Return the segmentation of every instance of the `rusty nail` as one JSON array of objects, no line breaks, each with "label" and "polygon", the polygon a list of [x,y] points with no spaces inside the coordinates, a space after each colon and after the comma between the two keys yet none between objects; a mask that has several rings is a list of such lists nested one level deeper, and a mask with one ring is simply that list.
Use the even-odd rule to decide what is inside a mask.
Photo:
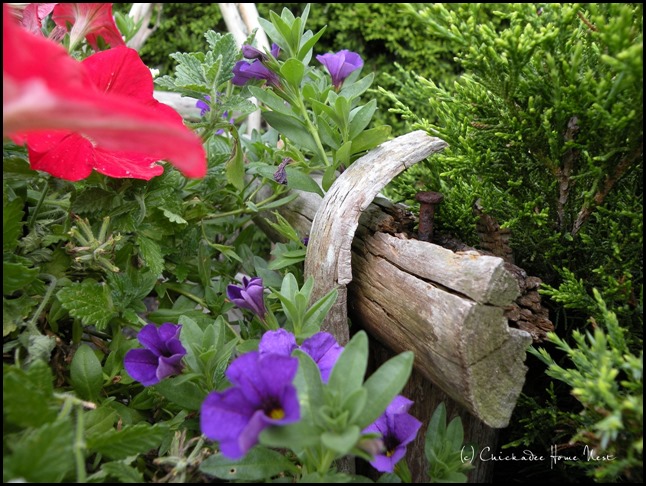
[{"label": "rusty nail", "polygon": [[418,239],[422,241],[432,242],[433,234],[433,227],[435,211],[436,206],[443,200],[443,196],[441,193],[429,191],[423,191],[416,194],[415,198],[420,204],[419,218]]}]

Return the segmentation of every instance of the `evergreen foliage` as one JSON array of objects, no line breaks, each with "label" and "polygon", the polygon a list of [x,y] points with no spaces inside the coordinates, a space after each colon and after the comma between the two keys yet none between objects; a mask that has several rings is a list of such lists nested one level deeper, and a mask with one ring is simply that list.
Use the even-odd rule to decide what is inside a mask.
[{"label": "evergreen foliage", "polygon": [[[476,201],[504,227],[510,228],[516,263],[545,281],[544,294],[550,297],[559,336],[554,334],[549,340],[574,361],[575,369],[566,372],[543,351],[541,355],[549,364],[548,376],[565,381],[585,407],[575,424],[562,413],[557,427],[569,429],[572,443],[596,444],[618,454],[622,463],[587,465],[598,480],[641,476],[641,417],[633,393],[641,395],[641,358],[633,353],[642,347],[643,243],[643,110],[642,5],[635,4],[568,4],[558,5],[511,4],[497,7],[488,21],[478,22],[442,4],[425,7],[410,6],[411,13],[426,23],[429,38],[439,38],[453,49],[462,74],[452,83],[401,70],[398,89],[387,93],[398,112],[416,128],[420,128],[449,142],[450,147],[425,166],[412,168],[392,184],[389,194],[394,198],[411,202],[417,190],[439,190],[445,197],[439,216],[439,225],[477,246],[478,240],[471,208]],[[589,316],[609,324],[606,333],[598,329],[586,340],[579,329],[587,326]],[[552,433],[554,422],[544,420],[543,434]],[[530,412],[534,420],[542,414],[536,408]],[[594,388],[604,397],[591,394]],[[617,373],[629,375],[625,381]]]}]

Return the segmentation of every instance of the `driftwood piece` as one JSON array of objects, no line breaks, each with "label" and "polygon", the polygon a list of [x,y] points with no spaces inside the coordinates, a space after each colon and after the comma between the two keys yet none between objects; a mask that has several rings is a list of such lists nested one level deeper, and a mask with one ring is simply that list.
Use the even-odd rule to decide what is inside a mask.
[{"label": "driftwood piece", "polygon": [[305,263],[305,275],[314,277],[313,299],[320,298],[334,288],[338,289],[339,297],[323,324],[322,329],[331,332],[342,345],[350,339],[347,320],[347,284],[352,280],[351,257],[352,242],[361,214],[370,204],[379,192],[397,175],[409,167],[446,147],[446,142],[428,135],[422,131],[416,131],[387,142],[372,150],[356,161],[334,182],[324,198],[313,220]]},{"label": "driftwood piece", "polygon": [[200,119],[200,109],[196,107],[196,103],[198,100],[191,97],[183,96],[178,93],[155,90],[152,94],[156,100],[169,106],[176,110],[185,120],[190,120],[194,121]]},{"label": "driftwood piece", "polygon": [[[133,3],[128,15],[130,16],[135,24],[140,21],[142,22],[141,26],[134,36],[127,42],[127,46],[136,50],[139,51],[147,40],[157,29],[160,23],[161,12],[163,7],[163,3]],[[150,27],[151,20],[156,9],[157,15],[154,25]]]},{"label": "driftwood piece", "polygon": [[446,393],[489,426],[499,428],[507,426],[523,384],[526,368],[523,364],[526,350],[532,339],[526,332],[508,327],[504,306],[509,305],[520,292],[513,276],[507,272],[501,259],[471,253],[459,254],[426,242],[404,239],[379,232],[364,240],[357,239],[354,249],[352,265],[355,277],[350,287],[350,312],[370,334],[389,346],[394,351],[414,350],[417,369]]}]

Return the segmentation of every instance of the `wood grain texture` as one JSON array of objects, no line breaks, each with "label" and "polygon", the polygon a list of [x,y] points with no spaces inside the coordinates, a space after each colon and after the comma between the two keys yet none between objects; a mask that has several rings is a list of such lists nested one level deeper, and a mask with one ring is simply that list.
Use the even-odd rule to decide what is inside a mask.
[{"label": "wood grain texture", "polygon": [[415,131],[385,143],[374,149],[356,161],[344,172],[340,175],[327,192],[313,220],[305,263],[305,275],[314,277],[313,299],[318,299],[334,288],[339,290],[339,298],[324,322],[323,329],[333,334],[342,345],[349,340],[347,321],[347,294],[346,285],[352,280],[351,253],[352,241],[362,213],[371,203],[376,196],[393,178],[404,170],[446,147],[447,143],[422,131]]}]

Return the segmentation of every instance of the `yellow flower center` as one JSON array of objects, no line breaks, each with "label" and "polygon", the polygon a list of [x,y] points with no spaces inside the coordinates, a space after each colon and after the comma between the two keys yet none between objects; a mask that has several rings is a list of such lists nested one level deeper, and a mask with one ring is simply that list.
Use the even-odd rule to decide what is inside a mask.
[{"label": "yellow flower center", "polygon": [[285,413],[283,409],[281,408],[273,408],[273,409],[269,411],[268,416],[272,419],[279,420],[284,418],[285,417]]}]

